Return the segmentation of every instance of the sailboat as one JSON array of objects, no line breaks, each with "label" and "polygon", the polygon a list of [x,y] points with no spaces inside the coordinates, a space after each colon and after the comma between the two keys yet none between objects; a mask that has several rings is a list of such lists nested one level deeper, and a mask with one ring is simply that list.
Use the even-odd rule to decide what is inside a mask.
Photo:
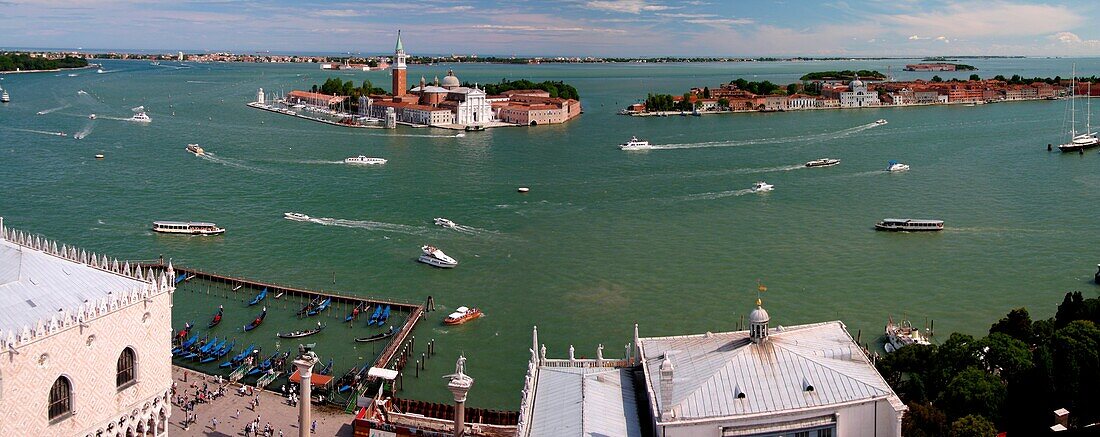
[{"label": "sailboat", "polygon": [[1070,100],[1071,104],[1070,141],[1069,143],[1059,145],[1058,147],[1061,152],[1073,152],[1095,147],[1100,146],[1100,139],[1095,132],[1091,132],[1091,81],[1088,86],[1086,128],[1084,133],[1078,134],[1076,130],[1075,118],[1076,80],[1075,65],[1073,71],[1073,77],[1071,80],[1071,93]]}]

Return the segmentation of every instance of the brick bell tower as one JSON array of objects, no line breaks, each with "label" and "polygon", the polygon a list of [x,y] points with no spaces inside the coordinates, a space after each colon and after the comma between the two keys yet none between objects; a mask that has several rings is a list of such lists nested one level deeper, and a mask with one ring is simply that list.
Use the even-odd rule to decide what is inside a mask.
[{"label": "brick bell tower", "polygon": [[399,29],[395,51],[394,64],[391,72],[392,76],[392,88],[391,92],[394,97],[399,97],[406,94],[407,87],[406,68],[406,53],[404,51]]}]

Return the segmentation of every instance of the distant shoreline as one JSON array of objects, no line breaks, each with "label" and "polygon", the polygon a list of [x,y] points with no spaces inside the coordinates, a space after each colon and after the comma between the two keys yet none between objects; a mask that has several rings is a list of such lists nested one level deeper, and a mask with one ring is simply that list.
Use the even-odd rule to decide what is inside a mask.
[{"label": "distant shoreline", "polygon": [[60,68],[56,69],[42,70],[22,70],[4,71],[0,71],[0,74],[11,74],[34,73],[57,72],[75,70],[79,70],[93,68],[97,68],[102,65],[97,64],[93,64],[89,63],[87,66],[79,67]]}]

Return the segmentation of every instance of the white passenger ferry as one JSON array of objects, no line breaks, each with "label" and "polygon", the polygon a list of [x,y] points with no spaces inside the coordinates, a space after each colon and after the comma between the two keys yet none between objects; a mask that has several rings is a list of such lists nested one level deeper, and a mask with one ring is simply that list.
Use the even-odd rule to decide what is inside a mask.
[{"label": "white passenger ferry", "polygon": [[354,157],[349,157],[344,160],[345,164],[366,165],[379,165],[387,163],[387,160],[382,158],[370,157],[361,155]]},{"label": "white passenger ferry", "polygon": [[201,222],[187,222],[165,221],[154,221],[152,230],[157,232],[164,233],[199,235],[216,235],[224,233],[226,229],[218,227],[215,223]]},{"label": "white passenger ferry", "polygon": [[895,231],[942,231],[944,228],[944,222],[941,220],[926,220],[904,219],[895,219],[887,218],[875,224],[876,230]]},{"label": "white passenger ferry", "polygon": [[649,142],[645,140],[639,140],[636,136],[632,136],[630,140],[625,143],[619,145],[620,150],[645,150],[651,148],[651,146]]}]

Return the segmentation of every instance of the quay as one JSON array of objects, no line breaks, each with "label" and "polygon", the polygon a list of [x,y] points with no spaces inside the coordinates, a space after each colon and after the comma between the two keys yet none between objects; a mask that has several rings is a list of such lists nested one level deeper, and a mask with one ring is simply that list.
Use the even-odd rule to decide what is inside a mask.
[{"label": "quay", "polygon": [[286,115],[322,123],[331,125],[351,128],[372,129],[384,129],[380,126],[373,126],[361,124],[347,124],[312,116],[306,115],[299,112],[260,103],[256,102],[248,102],[247,106],[257,109]]}]

